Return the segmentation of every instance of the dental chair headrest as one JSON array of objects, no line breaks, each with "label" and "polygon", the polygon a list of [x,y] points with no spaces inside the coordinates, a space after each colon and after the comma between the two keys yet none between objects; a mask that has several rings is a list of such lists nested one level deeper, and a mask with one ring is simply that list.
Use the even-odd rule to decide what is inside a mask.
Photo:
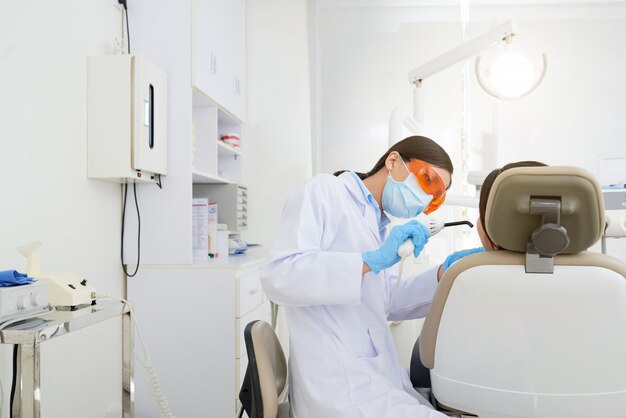
[{"label": "dental chair headrest", "polygon": [[[547,242],[555,239],[556,245],[564,247],[555,252],[562,254],[571,254],[584,251],[600,239],[604,231],[605,226],[603,197],[598,182],[590,173],[580,168],[563,166],[561,167],[523,167],[506,170],[496,177],[488,198],[485,215],[485,228],[492,241],[504,249],[519,252],[526,252],[528,243],[532,236],[543,236]],[[531,199],[547,199],[560,202],[560,218],[559,223],[565,230],[565,236],[561,230],[542,230],[542,215],[531,214]]]}]

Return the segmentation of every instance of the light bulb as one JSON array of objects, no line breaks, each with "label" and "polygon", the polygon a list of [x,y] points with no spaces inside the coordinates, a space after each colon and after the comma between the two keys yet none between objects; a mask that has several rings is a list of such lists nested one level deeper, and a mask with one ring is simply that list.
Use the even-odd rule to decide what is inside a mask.
[{"label": "light bulb", "polygon": [[489,71],[489,78],[491,87],[501,95],[511,97],[522,95],[530,89],[533,84],[535,77],[534,70],[532,65],[526,56],[520,53],[511,51],[507,49],[495,59]]}]

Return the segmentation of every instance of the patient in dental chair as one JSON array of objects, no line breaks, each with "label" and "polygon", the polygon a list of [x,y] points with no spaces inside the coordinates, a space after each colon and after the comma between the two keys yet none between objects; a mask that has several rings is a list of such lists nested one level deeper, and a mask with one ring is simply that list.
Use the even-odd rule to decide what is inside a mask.
[{"label": "patient in dental chair", "polygon": [[483,246],[486,251],[494,251],[500,249],[490,238],[483,226],[484,225],[487,202],[492,186],[498,175],[507,170],[520,167],[533,167],[546,166],[546,164],[535,161],[521,161],[507,164],[501,168],[492,170],[485,179],[481,188],[479,203],[479,217],[477,221],[477,231]]},{"label": "patient in dental chair", "polygon": [[[546,166],[546,164],[536,161],[521,161],[507,164],[501,168],[495,169],[489,173],[482,184],[479,201],[479,217],[476,223],[477,227],[477,232],[483,246],[477,248],[460,250],[449,255],[439,269],[438,274],[438,280],[440,280],[444,272],[450,265],[464,257],[482,251],[496,251],[500,249],[491,239],[483,226],[485,222],[485,216],[488,198],[492,187],[497,177],[503,172],[510,169],[521,167],[535,167]],[[430,370],[422,365],[419,355],[419,338],[413,350],[410,368],[410,376],[413,386],[417,388],[430,388]]]},{"label": "patient in dental chair", "polygon": [[491,239],[483,226],[484,224],[487,202],[492,186],[499,174],[507,170],[520,167],[535,167],[546,166],[546,164],[535,161],[520,161],[507,164],[501,168],[495,169],[486,177],[481,188],[479,204],[479,217],[476,223],[479,237],[483,246],[475,248],[459,250],[449,255],[441,265],[438,271],[438,280],[440,280],[444,272],[454,263],[464,257],[478,252],[487,251],[494,251],[500,249]]}]

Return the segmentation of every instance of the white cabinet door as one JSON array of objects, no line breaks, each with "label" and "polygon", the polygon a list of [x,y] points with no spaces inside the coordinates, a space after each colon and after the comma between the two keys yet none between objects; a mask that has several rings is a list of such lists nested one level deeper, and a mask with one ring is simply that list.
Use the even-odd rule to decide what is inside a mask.
[{"label": "white cabinet door", "polygon": [[192,41],[193,45],[192,57],[193,63],[192,83],[217,103],[221,105],[224,100],[224,83],[226,78],[225,55],[226,50],[224,43],[227,38],[224,34],[224,0],[195,0],[194,4]]},{"label": "white cabinet door", "polygon": [[233,86],[234,101],[233,102],[232,113],[243,121],[245,118],[245,15],[245,0],[233,0],[234,10],[234,26],[233,45],[234,63]]},{"label": "white cabinet door", "polygon": [[[141,268],[136,276],[127,280],[127,291],[129,300],[134,306],[137,320],[160,381],[160,385],[174,415],[178,417],[234,417],[236,412],[232,394],[238,382],[235,358],[236,347],[235,310],[235,278],[232,270],[179,269],[165,267],[161,269]],[[135,359],[135,417],[159,417],[159,411],[153,401],[144,378],[141,363]],[[135,343],[135,353],[139,353],[141,348],[136,338]]]},{"label": "white cabinet door", "polygon": [[239,119],[243,119],[243,103],[245,95],[243,89],[244,70],[245,20],[245,0],[195,0],[195,5],[193,17],[194,28],[193,33],[193,51],[194,69],[192,83],[220,106],[233,114]]},{"label": "white cabinet door", "polygon": [[235,27],[234,23],[235,17],[235,2],[232,0],[220,0],[223,1],[220,13],[222,26],[221,28],[222,34],[221,45],[222,49],[221,53],[222,67],[220,68],[223,77],[220,92],[222,100],[219,104],[232,113],[234,104],[234,84],[233,80],[234,66],[234,45]]}]

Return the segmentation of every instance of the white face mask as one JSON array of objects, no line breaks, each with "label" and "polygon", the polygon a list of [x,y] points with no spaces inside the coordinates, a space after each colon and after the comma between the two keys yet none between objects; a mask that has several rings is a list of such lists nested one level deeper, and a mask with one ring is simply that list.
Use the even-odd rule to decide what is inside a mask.
[{"label": "white face mask", "polygon": [[397,182],[392,178],[390,173],[383,191],[382,198],[382,206],[384,211],[395,217],[402,218],[412,218],[422,213],[431,201],[433,196],[426,193],[418,183],[414,174],[408,170],[404,161],[400,159],[409,173],[408,177],[402,182]]}]

